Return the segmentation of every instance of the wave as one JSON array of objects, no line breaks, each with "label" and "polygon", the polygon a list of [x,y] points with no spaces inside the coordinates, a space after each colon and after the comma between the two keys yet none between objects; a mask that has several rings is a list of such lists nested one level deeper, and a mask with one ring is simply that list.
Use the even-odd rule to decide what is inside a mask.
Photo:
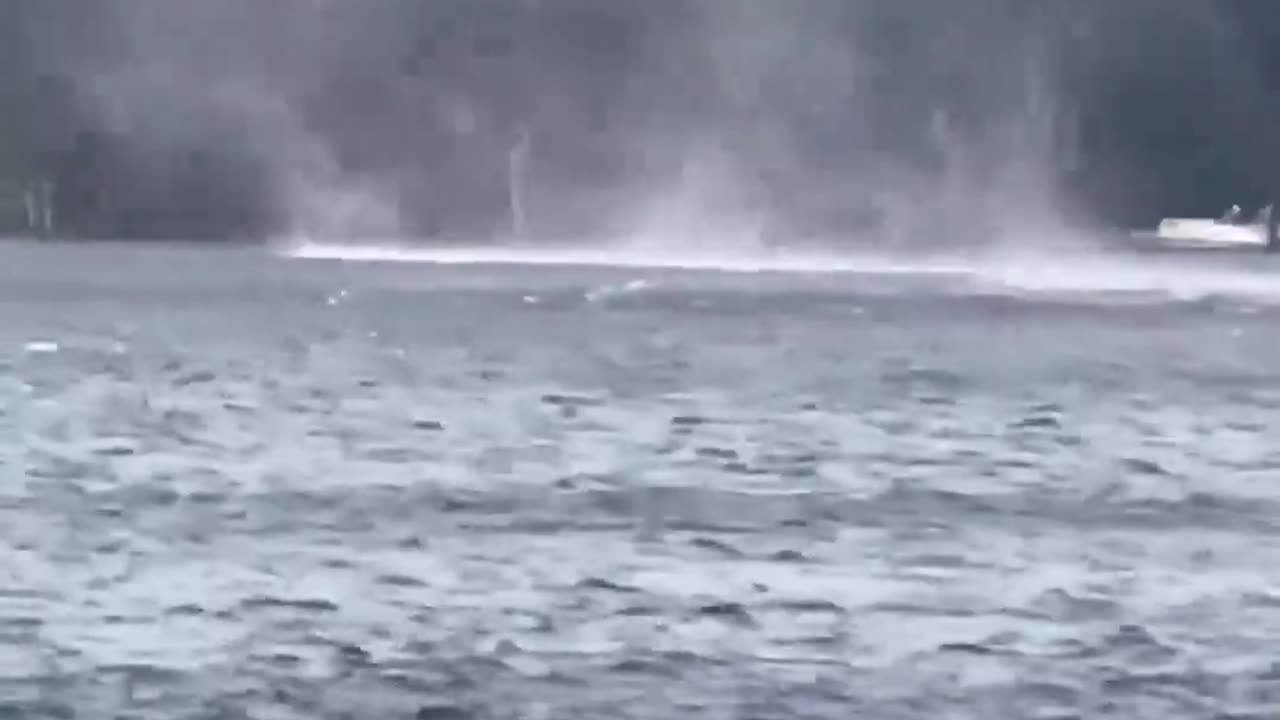
[{"label": "wave", "polygon": [[625,247],[572,248],[484,247],[426,247],[407,245],[369,245],[305,242],[280,250],[283,255],[292,259],[370,263],[418,263],[422,264],[569,267],[740,273],[900,276],[940,280],[939,289],[974,294],[996,294],[1035,297],[1139,297],[1178,301],[1193,301],[1216,297],[1245,299],[1264,304],[1280,304],[1280,265],[1259,262],[1259,256],[1188,255],[1176,257],[1144,256],[1100,250],[1036,250],[1004,249],[946,255],[915,256],[881,252],[838,253],[779,249],[759,252],[723,252]]},{"label": "wave", "polygon": [[306,242],[288,249],[284,254],[295,259],[396,263],[422,263],[442,265],[515,265],[600,267],[634,269],[712,271],[738,273],[784,273],[835,274],[867,273],[906,274],[964,274],[968,270],[964,266],[944,261],[915,261],[883,255],[854,255],[826,253],[779,251],[752,253],[728,253],[697,251],[650,250],[627,248],[526,248],[504,247],[454,248],[425,248],[412,246],[327,244]]}]

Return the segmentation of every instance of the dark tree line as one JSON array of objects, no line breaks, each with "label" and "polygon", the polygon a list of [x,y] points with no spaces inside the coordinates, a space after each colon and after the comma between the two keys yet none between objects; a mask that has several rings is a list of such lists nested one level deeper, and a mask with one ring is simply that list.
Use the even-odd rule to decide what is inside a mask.
[{"label": "dark tree line", "polygon": [[734,216],[753,212],[783,231],[869,224],[957,205],[1026,201],[1012,195],[1034,187],[1059,206],[1107,224],[1144,225],[1168,214],[1213,214],[1232,203],[1262,204],[1276,192],[1280,170],[1280,22],[1280,4],[1266,0],[970,0],[946,4],[931,0],[660,0],[366,0],[203,0],[140,3],[132,0],[10,0],[0,23],[0,232],[23,232],[34,191],[52,187],[59,233],[83,237],[258,239],[308,221],[322,231],[396,230],[447,239],[520,230],[535,236],[589,235],[666,202]]}]

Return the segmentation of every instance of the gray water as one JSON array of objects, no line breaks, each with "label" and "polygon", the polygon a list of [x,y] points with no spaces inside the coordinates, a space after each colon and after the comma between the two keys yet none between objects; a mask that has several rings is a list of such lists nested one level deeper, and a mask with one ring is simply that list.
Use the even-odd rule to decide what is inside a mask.
[{"label": "gray water", "polygon": [[1267,438],[1280,407],[1280,312],[1255,292],[1160,293],[1159,288],[1031,291],[930,274],[785,275],[302,261],[242,250],[11,246],[0,249],[0,420],[6,437],[0,505],[0,716],[172,718],[760,718],[1271,718],[1280,702],[1280,487],[1280,454]]}]

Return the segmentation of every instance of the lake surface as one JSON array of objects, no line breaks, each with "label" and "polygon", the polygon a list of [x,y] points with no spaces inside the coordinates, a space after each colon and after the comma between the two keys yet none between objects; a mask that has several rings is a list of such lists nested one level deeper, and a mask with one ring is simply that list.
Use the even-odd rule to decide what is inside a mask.
[{"label": "lake surface", "polygon": [[978,268],[884,267],[846,273],[725,273],[651,269],[288,260],[259,251],[160,247],[0,246],[0,419],[4,434],[0,496],[0,715],[11,717],[248,718],[622,718],[1274,718],[1280,693],[1280,283],[1280,271],[1041,261]]}]

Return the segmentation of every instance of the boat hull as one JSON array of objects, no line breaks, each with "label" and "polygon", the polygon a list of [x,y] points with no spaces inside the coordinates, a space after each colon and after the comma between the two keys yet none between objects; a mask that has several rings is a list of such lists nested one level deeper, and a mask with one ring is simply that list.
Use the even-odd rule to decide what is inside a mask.
[{"label": "boat hull", "polygon": [[1130,235],[1129,249],[1146,253],[1262,253],[1268,250],[1265,226],[1257,223],[1235,224],[1200,218],[1168,218],[1162,221],[1155,231],[1135,232]]}]

